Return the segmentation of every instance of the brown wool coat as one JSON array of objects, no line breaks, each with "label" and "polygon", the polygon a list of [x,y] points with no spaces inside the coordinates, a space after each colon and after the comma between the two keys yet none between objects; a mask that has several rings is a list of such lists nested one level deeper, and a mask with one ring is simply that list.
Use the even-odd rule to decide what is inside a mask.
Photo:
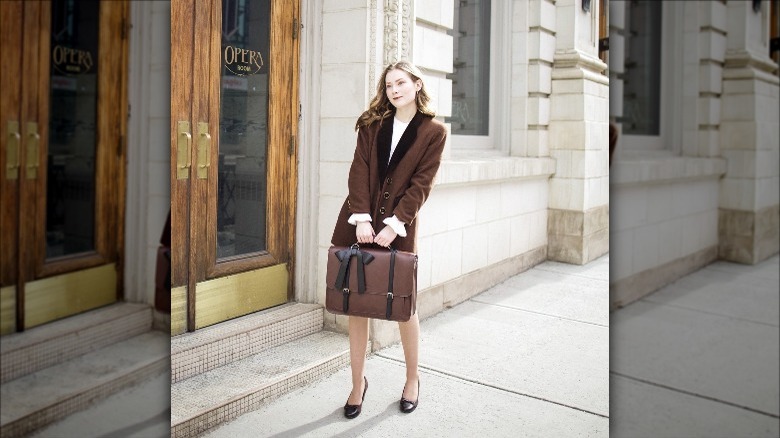
[{"label": "brown wool coat", "polygon": [[370,213],[376,234],[384,228],[383,220],[394,215],[406,225],[407,237],[397,236],[391,246],[402,251],[417,252],[416,234],[417,228],[416,216],[433,188],[433,181],[439,167],[446,138],[446,127],[440,122],[417,111],[402,136],[388,165],[393,126],[393,116],[387,117],[381,124],[377,122],[359,129],[356,149],[348,178],[349,194],[340,211],[332,238],[332,245],[348,246],[356,242],[355,226],[347,222],[351,215],[357,213]]}]

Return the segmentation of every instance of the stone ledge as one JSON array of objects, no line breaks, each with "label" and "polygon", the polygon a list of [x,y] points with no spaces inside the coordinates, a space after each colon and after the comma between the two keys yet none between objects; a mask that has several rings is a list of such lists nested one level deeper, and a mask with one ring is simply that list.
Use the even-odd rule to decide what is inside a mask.
[{"label": "stone ledge", "polygon": [[623,157],[617,160],[610,174],[610,185],[625,185],[649,183],[668,183],[674,181],[711,178],[718,178],[726,174],[726,160],[722,158],[705,158],[672,156],[664,154],[644,154],[624,152]]},{"label": "stone ledge", "polygon": [[496,157],[456,157],[442,161],[436,181],[437,186],[445,185],[464,184],[478,182],[489,182],[501,180],[525,178],[549,178],[555,171],[556,163],[554,159],[549,157],[535,158],[500,156]]}]

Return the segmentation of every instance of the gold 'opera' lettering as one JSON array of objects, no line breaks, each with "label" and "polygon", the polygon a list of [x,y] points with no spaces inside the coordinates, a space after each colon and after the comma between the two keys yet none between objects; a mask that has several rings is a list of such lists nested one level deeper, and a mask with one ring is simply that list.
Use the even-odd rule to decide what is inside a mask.
[{"label": "gold 'opera' lettering", "polygon": [[237,75],[243,76],[252,75],[258,73],[264,64],[262,54],[258,51],[232,46],[225,46],[223,56],[225,67],[230,71]]},{"label": "gold 'opera' lettering", "polygon": [[94,64],[92,54],[88,51],[57,45],[52,49],[52,63],[55,69],[61,73],[66,74],[79,74],[88,72]]}]

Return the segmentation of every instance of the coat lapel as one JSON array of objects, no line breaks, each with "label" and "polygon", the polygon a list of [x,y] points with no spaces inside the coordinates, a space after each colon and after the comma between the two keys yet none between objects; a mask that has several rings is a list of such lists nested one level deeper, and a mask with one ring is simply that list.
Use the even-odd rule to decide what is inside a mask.
[{"label": "coat lapel", "polygon": [[380,181],[383,181],[387,172],[390,149],[392,139],[393,119],[392,114],[391,116],[382,121],[377,136],[377,155],[380,179]]},{"label": "coat lapel", "polygon": [[[417,130],[421,123],[423,115],[418,111],[410,122],[399,141],[387,167],[387,172],[392,171],[398,164],[408,151],[415,140],[417,136]],[[390,134],[392,137],[392,120],[390,123]],[[388,152],[389,150],[389,142],[388,144]]]},{"label": "coat lapel", "polygon": [[[383,120],[377,135],[377,153],[380,181],[384,181],[387,174],[395,168],[408,151],[414,142],[417,136],[417,130],[422,122],[423,114],[418,111],[413,118],[402,135],[391,159],[390,154],[394,121],[394,115]],[[390,160],[388,164],[388,157]]]}]

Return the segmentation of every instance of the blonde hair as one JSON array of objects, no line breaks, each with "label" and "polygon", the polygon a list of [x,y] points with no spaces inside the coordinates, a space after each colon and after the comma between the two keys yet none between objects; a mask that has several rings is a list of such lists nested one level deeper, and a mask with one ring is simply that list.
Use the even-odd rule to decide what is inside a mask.
[{"label": "blonde hair", "polygon": [[395,108],[390,101],[387,96],[385,88],[386,76],[392,70],[400,70],[406,72],[414,82],[420,80],[422,84],[420,89],[416,95],[415,101],[418,111],[428,116],[435,117],[435,112],[428,105],[431,99],[426,90],[421,78],[422,75],[419,69],[413,64],[404,60],[389,64],[384,70],[377,84],[376,94],[369,104],[369,108],[361,114],[356,123],[355,128],[357,130],[361,127],[370,125],[377,121],[381,121],[395,111]]}]

